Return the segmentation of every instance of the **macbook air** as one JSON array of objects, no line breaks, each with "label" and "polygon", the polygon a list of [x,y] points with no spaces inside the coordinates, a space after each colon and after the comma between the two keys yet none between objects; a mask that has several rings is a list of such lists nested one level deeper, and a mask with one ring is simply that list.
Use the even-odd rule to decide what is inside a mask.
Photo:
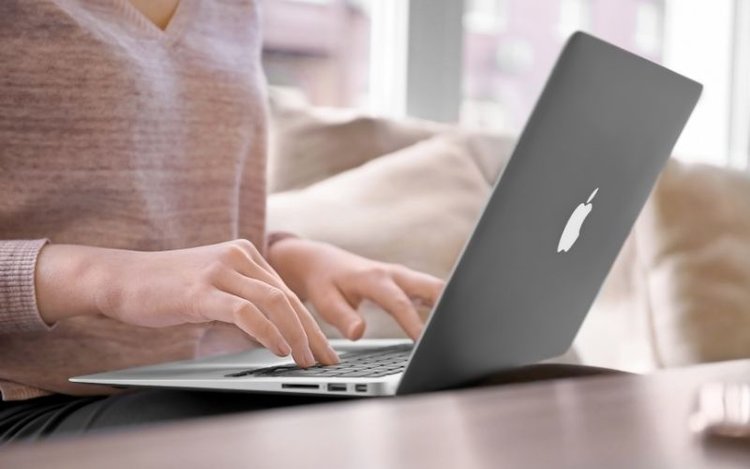
[{"label": "macbook air", "polygon": [[75,377],[72,382],[108,385],[354,396],[404,395],[448,388],[491,374],[563,354],[571,345],[593,301],[635,221],[701,93],[701,85],[656,64],[586,34],[577,32],[568,40],[529,119],[503,174],[499,179],[418,341],[392,340],[331,341],[341,356],[341,364],[300,369],[288,358],[280,358],[263,349],[205,359],[176,362]]}]

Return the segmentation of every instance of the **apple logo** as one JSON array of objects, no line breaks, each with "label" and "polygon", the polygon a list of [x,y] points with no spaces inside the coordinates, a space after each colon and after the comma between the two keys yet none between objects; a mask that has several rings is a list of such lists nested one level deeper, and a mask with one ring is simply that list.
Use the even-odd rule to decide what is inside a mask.
[{"label": "apple logo", "polygon": [[600,188],[596,188],[591,194],[585,203],[582,203],[577,206],[571,215],[563,231],[558,245],[557,252],[568,252],[579,237],[581,228],[584,222],[591,212],[593,207],[591,203]]}]

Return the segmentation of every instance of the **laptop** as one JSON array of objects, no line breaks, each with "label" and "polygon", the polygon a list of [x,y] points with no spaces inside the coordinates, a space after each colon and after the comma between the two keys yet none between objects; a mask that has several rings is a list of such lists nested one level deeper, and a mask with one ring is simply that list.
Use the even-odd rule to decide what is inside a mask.
[{"label": "laptop", "polygon": [[341,364],[300,369],[288,358],[279,358],[263,348],[237,354],[134,368],[71,378],[71,382],[108,385],[350,396],[406,395],[449,388],[498,372],[563,354],[571,345],[587,313],[703,90],[701,85],[668,69],[579,31],[568,40],[529,119],[503,175],[499,179],[418,341],[392,340],[331,341],[341,356]]}]

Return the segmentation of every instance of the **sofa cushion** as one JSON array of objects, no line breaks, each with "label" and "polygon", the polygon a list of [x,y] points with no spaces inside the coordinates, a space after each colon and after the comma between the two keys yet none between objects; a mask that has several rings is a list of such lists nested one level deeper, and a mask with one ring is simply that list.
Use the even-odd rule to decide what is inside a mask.
[{"label": "sofa cushion", "polygon": [[395,120],[365,115],[356,110],[314,108],[298,102],[292,102],[284,98],[282,93],[272,93],[270,104],[271,119],[269,149],[268,184],[270,193],[302,188],[349,169],[354,168],[372,159],[429,138],[448,129],[445,125],[414,119]]},{"label": "sofa cushion", "polygon": [[747,174],[705,165],[692,165],[672,161],[662,175],[655,191],[641,215],[636,231],[637,254],[645,282],[643,295],[650,310],[655,359],[659,366],[674,366],[711,361],[750,357],[750,178]]}]

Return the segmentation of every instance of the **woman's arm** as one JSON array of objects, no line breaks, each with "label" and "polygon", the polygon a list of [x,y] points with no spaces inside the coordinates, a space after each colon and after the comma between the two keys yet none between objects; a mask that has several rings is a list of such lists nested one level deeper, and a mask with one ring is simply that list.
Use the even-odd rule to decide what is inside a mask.
[{"label": "woman's arm", "polygon": [[326,364],[336,363],[338,358],[312,316],[299,299],[285,284],[252,244],[244,239],[225,243],[188,249],[156,252],[143,252],[69,245],[48,245],[41,250],[36,267],[36,296],[40,316],[48,325],[72,316],[101,314],[128,324],[151,327],[162,327],[188,323],[219,321],[234,324],[278,355],[285,356],[290,353],[300,366],[311,366],[317,361]]}]

